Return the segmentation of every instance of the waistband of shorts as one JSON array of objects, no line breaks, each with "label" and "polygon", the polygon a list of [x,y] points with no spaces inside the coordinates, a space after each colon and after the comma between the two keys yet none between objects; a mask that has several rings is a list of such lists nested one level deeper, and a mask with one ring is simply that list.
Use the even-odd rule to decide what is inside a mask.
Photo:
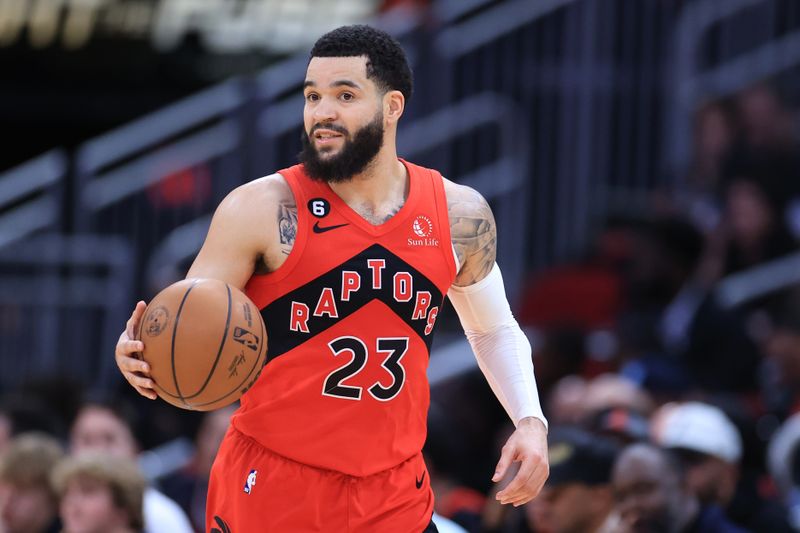
[{"label": "waistband of shorts", "polygon": [[265,453],[287,463],[298,467],[310,469],[319,473],[347,479],[356,479],[363,480],[386,474],[404,465],[409,462],[422,457],[421,451],[414,455],[387,469],[363,476],[357,476],[340,471],[300,462],[278,453],[266,446],[260,441],[254,437],[243,432],[232,423],[229,429],[231,435],[248,443],[248,444],[258,448]]}]

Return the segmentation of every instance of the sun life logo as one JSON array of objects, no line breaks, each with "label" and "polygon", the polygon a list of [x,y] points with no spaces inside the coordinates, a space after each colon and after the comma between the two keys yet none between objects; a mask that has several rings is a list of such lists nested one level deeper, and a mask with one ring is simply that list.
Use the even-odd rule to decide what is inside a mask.
[{"label": "sun life logo", "polygon": [[407,242],[409,246],[439,246],[439,241],[433,234],[433,225],[430,218],[424,215],[417,215],[411,226],[415,237],[408,238]]},{"label": "sun life logo", "polygon": [[427,217],[423,215],[420,215],[415,218],[412,225],[412,228],[415,234],[419,237],[423,238],[428,237],[431,233],[433,228],[431,220]]}]

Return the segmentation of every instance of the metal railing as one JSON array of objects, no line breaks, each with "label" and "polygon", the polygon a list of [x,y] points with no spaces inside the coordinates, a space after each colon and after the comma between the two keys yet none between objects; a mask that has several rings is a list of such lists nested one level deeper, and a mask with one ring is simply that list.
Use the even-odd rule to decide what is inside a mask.
[{"label": "metal railing", "polygon": [[63,150],[53,150],[27,162],[0,175],[0,248],[8,245],[42,231],[62,229],[63,221],[63,209],[64,179],[67,173],[67,156]]},{"label": "metal railing", "polygon": [[[678,18],[673,39],[675,51],[672,68],[671,98],[666,101],[667,106],[665,126],[668,141],[665,145],[667,170],[678,175],[687,168],[691,156],[692,122],[695,110],[703,100],[728,96],[754,83],[768,79],[800,65],[800,6],[793,0],[698,0],[687,5]],[[713,62],[703,57],[703,49],[712,45],[719,58]],[[732,36],[740,36],[743,24],[751,35],[746,46]]]},{"label": "metal railing", "polygon": [[216,197],[206,204],[194,206],[194,215],[202,214],[215,204],[221,194],[230,189],[244,178],[241,160],[245,159],[240,150],[244,133],[240,113],[246,101],[243,82],[235,79],[211,88],[92,140],[79,147],[76,156],[75,228],[80,232],[114,232],[116,228],[110,228],[99,220],[100,214],[118,208],[128,200],[145,192],[150,187],[196,165],[216,162],[212,183]]},{"label": "metal railing", "polygon": [[[141,282],[143,269],[150,254],[174,228],[207,215],[229,191],[246,179],[244,141],[246,135],[244,110],[247,102],[245,82],[234,79],[204,91],[92,140],[78,148],[75,165],[74,226],[77,232],[126,236],[136,249],[134,276]],[[160,288],[139,283],[136,287],[138,294],[151,295]]]},{"label": "metal railing", "polygon": [[77,236],[67,237],[55,234],[45,234],[29,238],[0,250],[0,376],[0,389],[14,386],[36,375],[69,377],[88,386],[106,388],[118,378],[118,372],[112,356],[118,335],[127,317],[129,303],[133,297],[131,284],[132,280],[133,252],[127,240],[117,237]]},{"label": "metal railing", "polygon": [[[800,64],[800,8],[781,31],[769,24],[744,50],[725,45],[741,13],[756,13],[760,20],[774,20],[776,8],[789,0],[694,0],[680,8],[663,2],[570,0],[438,0],[428,14],[390,13],[377,22],[397,35],[406,48],[416,74],[416,90],[398,134],[400,155],[438,169],[451,180],[474,186],[490,200],[500,228],[499,257],[512,301],[516,299],[526,271],[568,260],[588,243],[597,222],[621,204],[625,209],[644,208],[650,190],[661,184],[666,170],[687,162],[690,118],[700,97],[734,91],[760,78]],[[299,148],[302,116],[301,88],[308,57],[301,53],[268,68],[253,79],[228,81],[199,93],[81,145],[70,160],[64,151],[54,151],[0,176],[0,265],[4,298],[16,306],[11,289],[17,281],[56,315],[67,293],[59,289],[54,300],[35,292],[43,287],[83,285],[68,263],[66,278],[43,274],[41,288],[19,277],[21,267],[11,245],[46,231],[100,235],[130,261],[128,270],[114,270],[115,280],[128,275],[125,300],[115,299],[127,315],[133,294],[146,296],[182,274],[204,237],[214,206],[234,186],[294,163]],[[716,61],[699,61],[698,54],[712,33],[722,44]],[[34,329],[11,329],[17,352]],[[25,254],[31,274],[53,264]],[[53,246],[87,250],[69,239]],[[91,344],[97,349],[107,341],[105,331]],[[43,331],[58,332],[50,322],[42,322]],[[9,363],[3,350],[0,365]]]},{"label": "metal railing", "polygon": [[727,276],[718,282],[714,290],[718,302],[725,308],[735,308],[763,297],[800,284],[800,251],[787,255]]},{"label": "metal railing", "polygon": [[[512,29],[498,36],[490,45],[474,48],[474,43],[484,38],[441,39],[447,50],[469,50],[453,64],[453,96],[490,87],[514,95],[532,127],[532,155],[531,180],[532,238],[528,264],[535,270],[572,259],[583,252],[604,219],[621,204],[625,210],[645,209],[647,194],[661,183],[660,131],[652,126],[663,120],[660,108],[655,104],[665,98],[663,91],[664,36],[669,34],[671,9],[658,2],[611,1],[603,2],[549,0],[545,2],[518,2],[518,16],[505,2],[495,9],[510,19],[501,26]],[[487,46],[495,51],[487,54]]]}]

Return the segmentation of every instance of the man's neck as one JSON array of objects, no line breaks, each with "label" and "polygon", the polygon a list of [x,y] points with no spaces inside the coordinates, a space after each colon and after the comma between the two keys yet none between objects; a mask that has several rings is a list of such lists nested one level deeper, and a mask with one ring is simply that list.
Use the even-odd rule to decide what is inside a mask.
[{"label": "man's neck", "polygon": [[361,173],[356,175],[350,180],[340,183],[330,183],[331,187],[336,194],[352,208],[363,215],[368,212],[380,217],[384,213],[399,209],[408,194],[409,182],[405,166],[397,157],[396,150],[384,147],[368,167]]}]

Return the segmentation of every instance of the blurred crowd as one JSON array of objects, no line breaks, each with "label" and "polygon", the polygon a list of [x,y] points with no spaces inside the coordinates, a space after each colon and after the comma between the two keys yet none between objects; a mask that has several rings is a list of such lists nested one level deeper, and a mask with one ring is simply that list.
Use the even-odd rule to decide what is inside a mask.
[{"label": "blurred crowd", "polygon": [[537,378],[549,423],[551,476],[541,496],[521,509],[499,506],[493,496],[499,488],[487,483],[503,436],[510,430],[478,375],[434,389],[427,450],[438,492],[437,511],[456,520],[469,532],[800,532],[800,287],[793,258],[800,236],[800,157],[797,116],[791,102],[775,87],[765,83],[699,106],[695,117],[692,164],[682,175],[651,195],[644,206],[633,205],[598,222],[592,246],[571,263],[532,275],[517,315],[532,340]]},{"label": "blurred crowd", "polygon": [[[202,416],[188,457],[171,454],[181,462],[155,469],[145,467],[143,448],[141,436],[153,431],[153,425],[143,418],[145,412],[124,395],[82,394],[76,391],[63,397],[64,401],[77,400],[67,426],[60,425],[64,419],[37,401],[39,393],[8,395],[0,407],[0,533],[46,533],[63,531],[70,533],[189,533],[204,531],[207,480],[213,460],[236,406],[229,406]],[[168,462],[170,454],[161,453],[161,460]]]},{"label": "blurred crowd", "polygon": [[[532,274],[524,294],[510,297],[519,303],[517,317],[531,340],[538,383],[549,423],[551,477],[539,498],[520,508],[500,506],[493,496],[502,486],[489,482],[502,445],[510,430],[508,419],[477,369],[439,384],[433,389],[426,454],[438,515],[452,521],[442,531],[515,533],[600,532],[800,532],[800,291],[789,268],[776,268],[795,252],[800,234],[800,154],[796,111],[774,86],[762,84],[700,106],[695,116],[693,162],[684,174],[653,194],[648,202],[600,220],[591,246],[570,263]],[[127,388],[101,394],[51,382],[7,392],[0,401],[0,533],[73,532],[203,532],[206,485],[211,464],[234,408],[204,414],[185,413],[134,397]],[[180,463],[145,469],[142,451],[187,434],[192,437],[191,451]]]}]

